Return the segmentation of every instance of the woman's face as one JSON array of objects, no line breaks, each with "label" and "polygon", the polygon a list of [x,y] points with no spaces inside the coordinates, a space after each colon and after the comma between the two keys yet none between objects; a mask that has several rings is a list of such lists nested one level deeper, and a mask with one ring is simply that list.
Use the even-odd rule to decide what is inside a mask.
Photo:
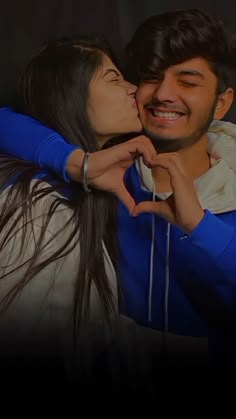
[{"label": "woman's face", "polygon": [[88,106],[88,112],[91,123],[96,135],[99,145],[101,146],[112,137],[130,132],[140,132],[142,128],[135,99],[136,86],[124,80],[123,76],[112,62],[109,57],[104,54],[102,65],[96,73],[90,83]]}]

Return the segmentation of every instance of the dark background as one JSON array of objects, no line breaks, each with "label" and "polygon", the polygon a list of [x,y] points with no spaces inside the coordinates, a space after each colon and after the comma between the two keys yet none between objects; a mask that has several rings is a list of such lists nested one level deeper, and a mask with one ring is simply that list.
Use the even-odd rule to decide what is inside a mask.
[{"label": "dark background", "polygon": [[[0,106],[10,104],[14,96],[14,90],[17,78],[29,57],[41,47],[43,43],[59,37],[80,34],[89,35],[98,34],[109,40],[118,58],[122,63],[123,49],[138,25],[149,16],[171,10],[196,7],[201,8],[221,18],[230,30],[236,33],[236,0],[225,0],[220,2],[216,0],[181,0],[60,0],[0,0],[0,50],[1,54],[0,77]],[[236,104],[234,104],[225,119],[236,122]]]}]

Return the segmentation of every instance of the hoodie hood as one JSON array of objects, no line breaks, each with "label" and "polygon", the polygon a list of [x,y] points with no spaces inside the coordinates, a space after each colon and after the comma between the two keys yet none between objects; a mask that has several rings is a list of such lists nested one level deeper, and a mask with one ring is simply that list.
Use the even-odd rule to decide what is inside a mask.
[{"label": "hoodie hood", "polygon": [[[208,132],[208,151],[211,158],[211,168],[209,170],[194,181],[200,202],[203,208],[207,209],[216,214],[236,210],[236,127],[233,123],[222,121],[213,121]],[[154,190],[154,184],[151,171],[143,164],[142,159],[139,159],[136,164],[140,177],[142,185],[145,189],[152,191]],[[170,194],[161,194],[162,199],[165,198]]]}]

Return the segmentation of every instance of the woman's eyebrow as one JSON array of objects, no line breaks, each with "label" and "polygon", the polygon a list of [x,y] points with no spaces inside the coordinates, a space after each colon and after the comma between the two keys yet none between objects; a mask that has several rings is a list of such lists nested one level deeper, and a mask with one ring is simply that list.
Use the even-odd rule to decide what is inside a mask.
[{"label": "woman's eyebrow", "polygon": [[103,79],[106,75],[107,75],[111,73],[113,73],[117,76],[120,77],[121,75],[119,72],[114,69],[107,69],[102,76]]}]

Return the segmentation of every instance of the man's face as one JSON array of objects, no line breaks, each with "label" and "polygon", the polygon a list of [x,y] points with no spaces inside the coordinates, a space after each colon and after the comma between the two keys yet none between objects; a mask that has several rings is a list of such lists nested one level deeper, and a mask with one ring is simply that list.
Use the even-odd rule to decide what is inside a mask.
[{"label": "man's face", "polygon": [[217,80],[208,63],[204,58],[194,58],[192,59],[169,67],[161,76],[154,80],[141,83],[138,89],[136,96],[140,117],[146,133],[153,141],[153,143],[160,152],[165,152],[176,151],[189,146],[201,139],[206,132],[214,116],[216,106],[218,101],[217,93]]}]

